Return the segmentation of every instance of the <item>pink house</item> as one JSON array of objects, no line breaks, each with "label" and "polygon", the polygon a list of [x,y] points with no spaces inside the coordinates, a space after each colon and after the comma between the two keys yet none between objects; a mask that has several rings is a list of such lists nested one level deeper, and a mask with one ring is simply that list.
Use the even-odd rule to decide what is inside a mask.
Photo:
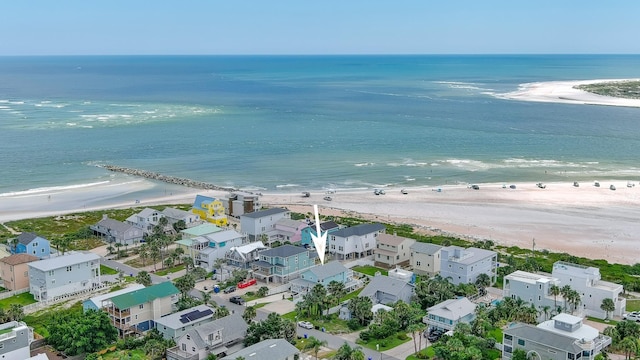
[{"label": "pink house", "polygon": [[271,241],[279,241],[283,242],[288,241],[292,243],[300,242],[302,237],[302,230],[308,226],[308,225],[305,221],[288,219],[289,218],[284,218],[279,220],[275,224],[275,228],[269,235]]}]

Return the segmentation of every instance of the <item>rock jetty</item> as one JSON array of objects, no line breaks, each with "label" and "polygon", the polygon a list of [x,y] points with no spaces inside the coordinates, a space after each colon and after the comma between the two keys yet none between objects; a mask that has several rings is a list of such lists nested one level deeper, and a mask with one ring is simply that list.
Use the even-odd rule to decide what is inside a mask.
[{"label": "rock jetty", "polygon": [[195,188],[211,190],[227,191],[231,192],[234,191],[238,191],[238,189],[218,186],[213,184],[179,177],[169,176],[154,172],[138,169],[129,168],[112,165],[98,165],[100,167],[113,172],[117,172],[164,182],[166,183],[180,185]]}]

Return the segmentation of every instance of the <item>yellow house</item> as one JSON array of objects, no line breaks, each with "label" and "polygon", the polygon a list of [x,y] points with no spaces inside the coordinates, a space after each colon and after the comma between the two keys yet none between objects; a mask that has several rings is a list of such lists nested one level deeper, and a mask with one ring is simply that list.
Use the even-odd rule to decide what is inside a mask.
[{"label": "yellow house", "polygon": [[197,214],[200,218],[217,226],[227,226],[228,222],[227,216],[225,213],[225,209],[223,203],[218,199],[201,195],[197,195],[193,206],[191,210],[194,214]]}]

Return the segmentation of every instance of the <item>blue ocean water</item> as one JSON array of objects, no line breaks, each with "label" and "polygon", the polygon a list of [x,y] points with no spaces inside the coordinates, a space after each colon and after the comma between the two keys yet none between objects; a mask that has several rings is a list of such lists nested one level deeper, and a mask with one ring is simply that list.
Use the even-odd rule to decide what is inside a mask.
[{"label": "blue ocean water", "polygon": [[501,99],[494,95],[516,90],[524,82],[640,77],[640,56],[595,55],[497,56],[200,56],[0,57],[0,194],[108,181],[126,181],[125,176],[111,173],[94,165],[110,164],[143,169],[227,186],[274,191],[366,188],[389,185],[405,187],[462,183],[620,179],[640,179],[640,108],[631,108],[526,102]]}]

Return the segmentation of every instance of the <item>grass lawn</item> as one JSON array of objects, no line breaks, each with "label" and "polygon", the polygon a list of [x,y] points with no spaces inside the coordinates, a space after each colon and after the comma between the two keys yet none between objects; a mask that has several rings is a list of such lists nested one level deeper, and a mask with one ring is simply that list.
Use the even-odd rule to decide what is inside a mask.
[{"label": "grass lawn", "polygon": [[262,308],[263,307],[267,305],[268,304],[270,303],[259,303],[255,305],[252,306],[256,309]]},{"label": "grass lawn", "polygon": [[358,272],[366,274],[371,276],[375,276],[375,273],[379,271],[382,275],[388,275],[388,271],[383,269],[368,265],[364,265],[366,266],[356,266],[352,268],[352,270]]},{"label": "grass lawn", "polygon": [[[49,334],[46,327],[52,315],[57,312],[64,308],[68,304],[64,303],[59,303],[40,311],[25,316],[23,320],[26,324],[34,329],[34,331],[44,337],[48,337]],[[64,311],[75,311],[82,312],[82,306],[81,302],[78,302],[69,308]]]},{"label": "grass lawn", "polygon": [[159,276],[165,276],[170,273],[174,273],[184,269],[185,267],[185,265],[183,264],[181,265],[175,266],[173,267],[160,270],[156,271],[155,274]]},{"label": "grass lawn", "polygon": [[[427,358],[433,358],[435,355],[435,353],[432,348],[433,347],[429,347],[420,351],[423,355],[424,354],[429,357]],[[406,360],[424,360],[419,358],[415,356],[415,354],[407,357]]]},{"label": "grass lawn", "polygon": [[27,292],[7,298],[0,300],[0,308],[4,309],[8,309],[11,304],[27,305],[32,304],[38,302],[34,299],[33,295]]},{"label": "grass lawn", "polygon": [[118,273],[118,271],[107,266],[101,264],[100,267],[100,273],[103,275],[117,275]]},{"label": "grass lawn", "polygon": [[634,299],[635,300],[627,299],[626,306],[626,311],[629,312],[636,311],[640,311],[640,300]]},{"label": "grass lawn", "polygon": [[358,296],[363,289],[364,288],[361,288],[357,290],[350,293],[346,295],[340,299],[340,302],[343,302],[351,299]]},{"label": "grass lawn", "polygon": [[384,339],[372,339],[366,342],[359,339],[355,342],[364,347],[374,350],[378,350],[376,345],[380,344],[379,351],[385,351],[393,348],[404,343],[413,340],[408,335],[406,340],[402,340],[398,339],[398,334],[407,334],[403,333],[398,333],[388,337]]},{"label": "grass lawn", "polygon": [[118,360],[122,359],[141,360],[146,360],[151,358],[147,357],[143,350],[139,349],[134,349],[132,350],[119,350],[111,352],[106,353],[101,355],[101,359],[106,360]]},{"label": "grass lawn", "polygon": [[614,326],[619,322],[614,320],[609,320],[605,321],[605,320],[593,317],[587,316],[587,318],[588,320],[600,323],[609,325]]}]

